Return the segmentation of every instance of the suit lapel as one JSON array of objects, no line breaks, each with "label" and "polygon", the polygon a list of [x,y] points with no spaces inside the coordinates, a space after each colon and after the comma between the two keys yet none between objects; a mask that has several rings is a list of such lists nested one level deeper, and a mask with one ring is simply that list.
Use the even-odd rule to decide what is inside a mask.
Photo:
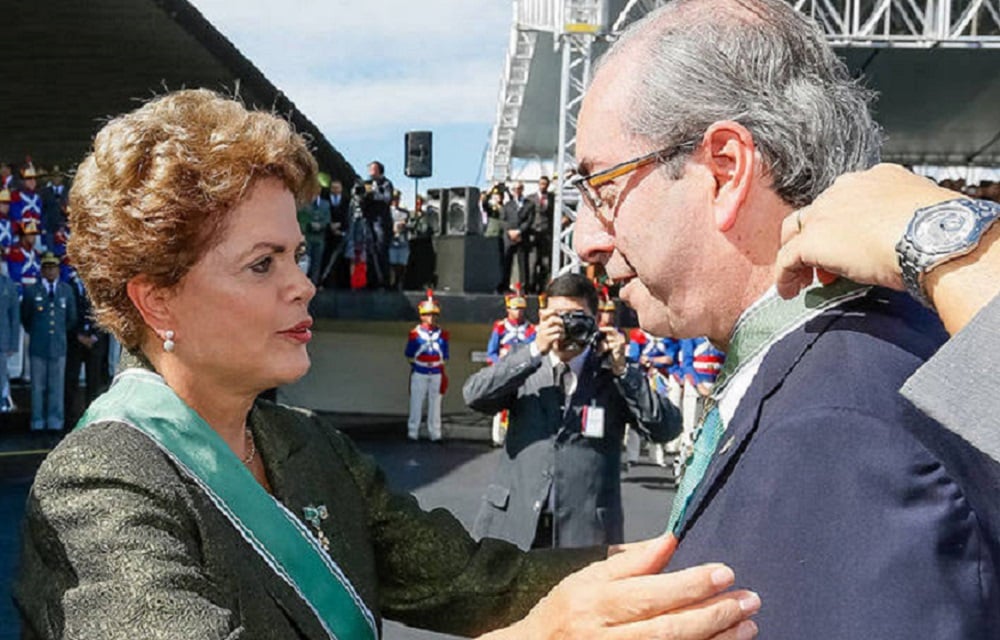
[{"label": "suit lapel", "polygon": [[763,404],[782,384],[802,356],[842,313],[835,307],[811,320],[774,344],[765,356],[753,381],[739,404],[731,422],[726,427],[704,477],[696,489],[677,530],[678,537],[682,538],[711,498],[724,484],[732,470],[737,465],[757,429]]}]

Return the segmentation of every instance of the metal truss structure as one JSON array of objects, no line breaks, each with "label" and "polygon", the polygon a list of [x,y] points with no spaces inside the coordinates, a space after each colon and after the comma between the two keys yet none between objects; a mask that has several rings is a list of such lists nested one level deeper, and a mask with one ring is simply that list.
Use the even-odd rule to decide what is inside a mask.
[{"label": "metal truss structure", "polygon": [[534,55],[538,34],[537,30],[529,30],[518,18],[518,2],[514,3],[515,14],[514,25],[511,31],[508,53],[501,85],[495,124],[492,133],[486,174],[491,181],[505,180],[510,177],[513,145],[519,122],[529,75],[531,62]]},{"label": "metal truss structure", "polygon": [[604,0],[564,0],[562,18],[556,40],[556,47],[561,50],[562,61],[559,112],[560,116],[556,164],[555,194],[556,198],[553,223],[553,242],[551,262],[553,276],[580,270],[582,263],[572,247],[572,236],[576,215],[577,198],[575,193],[571,193],[568,181],[575,166],[577,121],[585,92],[591,77],[592,48],[596,38],[605,28],[602,19],[604,12]]},{"label": "metal truss structure", "polygon": [[[559,97],[559,132],[556,153],[557,178],[556,183],[557,214],[554,221],[552,261],[554,275],[580,269],[580,261],[570,247],[577,199],[566,187],[575,156],[576,122],[584,91],[589,81],[594,43],[599,38],[612,39],[630,25],[670,0],[626,0],[623,7],[617,0],[515,0],[512,36],[488,161],[488,177],[493,180],[509,179],[515,137],[533,55],[549,54],[536,49],[537,32],[553,33],[562,64],[561,87]],[[842,48],[1000,48],[1000,0],[787,0],[799,11],[813,18],[823,29],[831,46]],[[622,6],[614,16],[608,9],[613,6]]]}]

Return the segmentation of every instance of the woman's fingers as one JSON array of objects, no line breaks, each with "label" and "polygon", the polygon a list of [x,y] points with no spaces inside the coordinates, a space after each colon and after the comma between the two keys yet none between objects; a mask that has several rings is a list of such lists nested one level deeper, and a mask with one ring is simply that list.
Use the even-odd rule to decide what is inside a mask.
[{"label": "woman's fingers", "polygon": [[747,619],[760,609],[760,598],[748,591],[731,591],[703,601],[681,610],[615,627],[612,633],[607,634],[608,640],[749,640],[757,635],[757,626]]}]

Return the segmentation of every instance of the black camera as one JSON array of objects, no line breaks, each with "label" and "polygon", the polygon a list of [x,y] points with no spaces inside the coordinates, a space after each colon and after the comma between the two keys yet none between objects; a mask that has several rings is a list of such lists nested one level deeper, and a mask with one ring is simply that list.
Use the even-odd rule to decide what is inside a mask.
[{"label": "black camera", "polygon": [[359,182],[354,185],[353,190],[353,195],[362,197],[366,195],[366,188],[365,183]]},{"label": "black camera", "polygon": [[559,314],[564,326],[564,336],[561,341],[564,348],[574,344],[579,346],[581,350],[589,346],[593,348],[600,340],[604,334],[599,331],[595,318],[581,310],[563,312]]}]

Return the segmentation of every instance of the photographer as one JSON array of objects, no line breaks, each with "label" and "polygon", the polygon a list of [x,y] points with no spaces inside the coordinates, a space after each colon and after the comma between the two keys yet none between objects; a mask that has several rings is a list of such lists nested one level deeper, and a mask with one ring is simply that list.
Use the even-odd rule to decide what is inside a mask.
[{"label": "photographer", "polygon": [[369,226],[374,244],[374,256],[368,274],[370,288],[389,287],[389,245],[392,235],[393,224],[391,210],[391,203],[394,191],[393,183],[384,175],[385,167],[380,161],[373,161],[368,166],[369,180],[365,182],[365,192],[362,204],[365,219]]},{"label": "photographer", "polygon": [[655,441],[666,442],[680,433],[680,413],[665,400],[652,392],[642,373],[625,359],[626,341],[614,327],[598,328],[594,317],[597,307],[597,294],[591,282],[579,274],[566,274],[555,279],[546,287],[547,307],[541,311],[536,340],[470,377],[462,388],[465,401],[471,408],[491,415],[507,408],[510,417],[504,453],[494,483],[489,486],[474,528],[474,536],[506,539],[522,548],[573,547],[623,542],[624,524],[620,487],[620,449],[626,421],[635,424]]}]

